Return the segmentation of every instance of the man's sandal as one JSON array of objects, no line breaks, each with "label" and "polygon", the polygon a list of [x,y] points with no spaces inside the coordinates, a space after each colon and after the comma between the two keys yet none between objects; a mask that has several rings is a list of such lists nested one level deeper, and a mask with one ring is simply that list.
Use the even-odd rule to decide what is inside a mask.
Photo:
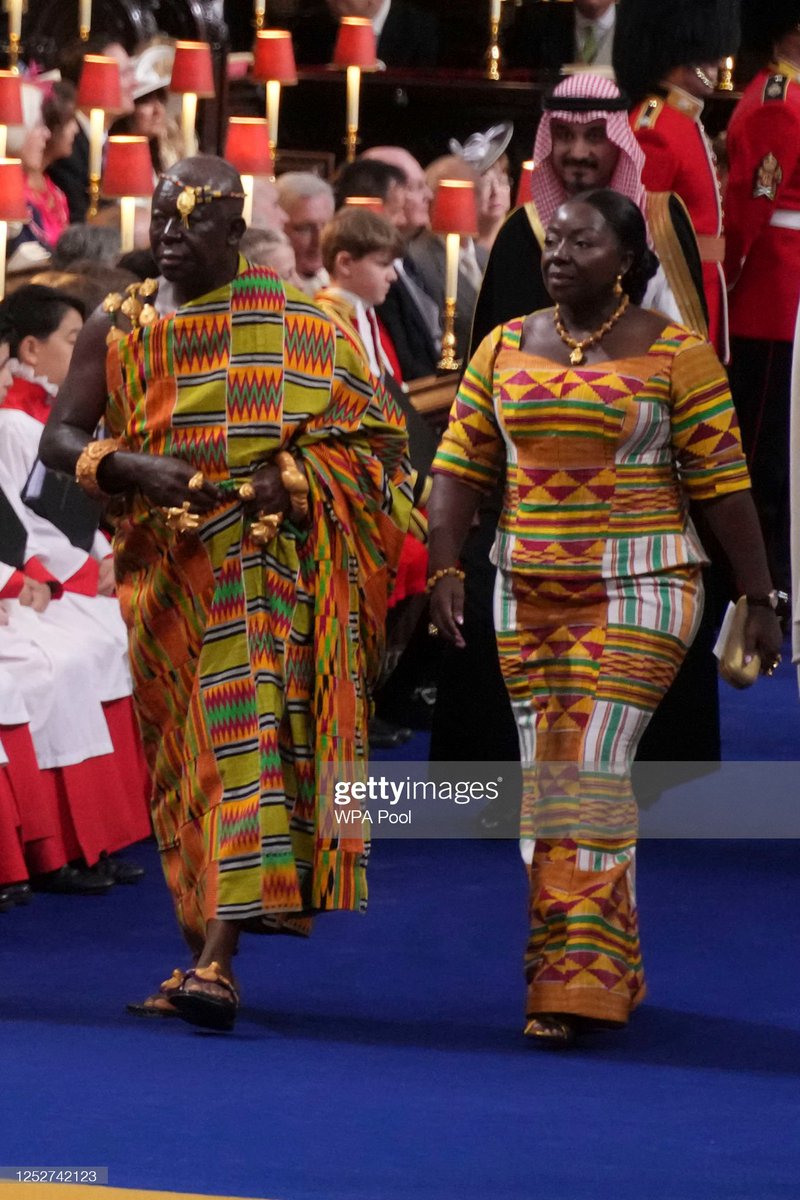
[{"label": "man's sandal", "polygon": [[539,1045],[551,1048],[562,1048],[574,1042],[576,1032],[575,1024],[567,1018],[558,1016],[554,1014],[540,1014],[529,1019],[524,1030],[524,1035],[534,1041]]},{"label": "man's sandal", "polygon": [[128,1012],[138,1016],[171,1018],[179,1015],[177,1010],[172,1003],[172,998],[185,979],[184,971],[175,968],[170,978],[161,984],[158,991],[146,997],[142,1003],[129,1003],[126,1007]]},{"label": "man's sandal", "polygon": [[[170,995],[170,1002],[181,1018],[191,1024],[204,1028],[225,1031],[232,1030],[239,1006],[239,995],[232,982],[223,975],[217,961],[206,967],[197,967],[187,971],[178,989]],[[227,992],[227,996],[211,995],[197,987],[186,988],[194,980],[202,984],[215,984]]]}]

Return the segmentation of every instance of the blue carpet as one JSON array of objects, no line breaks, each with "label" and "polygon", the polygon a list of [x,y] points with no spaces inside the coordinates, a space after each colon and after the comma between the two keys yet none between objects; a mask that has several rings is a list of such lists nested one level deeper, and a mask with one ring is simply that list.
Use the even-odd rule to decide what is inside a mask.
[{"label": "blue carpet", "polygon": [[[145,882],[93,898],[37,896],[30,907],[0,916],[0,1024],[3,1040],[0,1104],[0,1163],[33,1166],[109,1166],[111,1185],[300,1200],[791,1200],[800,1195],[800,971],[800,875],[796,842],[643,842],[638,884],[650,995],[627,1031],[598,1033],[580,1049],[560,1054],[536,1051],[521,1039],[526,890],[522,867],[513,842],[378,842],[373,849],[369,916],[332,915],[319,921],[311,941],[247,937],[239,962],[245,1005],[234,1035],[202,1034],[178,1022],[138,1021],[124,1012],[124,1001],[138,998],[185,961],[152,845],[130,853],[149,867]],[[727,758],[797,759],[797,683],[787,662],[777,677],[744,694],[722,689]],[[416,736],[408,754],[423,755],[426,735]]]},{"label": "blue carpet", "polygon": [[99,898],[37,897],[30,908],[2,917],[3,1077],[0,1123],[4,1164],[109,1166],[111,1184],[298,1200],[672,1200],[797,1197],[800,1169],[800,1013],[797,1006],[800,905],[796,844],[644,842],[641,852],[640,892],[650,997],[625,1033],[598,1033],[584,1049],[558,1054],[537,1051],[521,1040],[525,883],[513,843],[379,842],[374,846],[369,917],[333,915],[319,923],[311,942],[247,938],[239,960],[246,1007],[233,1035],[205,1034],[176,1022],[136,1021],[122,1007],[183,960],[152,846],[135,849],[150,869],[146,882]]},{"label": "blue carpet", "polygon": [[720,708],[722,731],[722,758],[728,761],[744,761],[800,760],[800,705],[798,701],[798,668],[791,663],[791,646],[788,640],[784,643],[781,662],[773,677],[759,679],[751,689],[740,691],[720,682]]}]

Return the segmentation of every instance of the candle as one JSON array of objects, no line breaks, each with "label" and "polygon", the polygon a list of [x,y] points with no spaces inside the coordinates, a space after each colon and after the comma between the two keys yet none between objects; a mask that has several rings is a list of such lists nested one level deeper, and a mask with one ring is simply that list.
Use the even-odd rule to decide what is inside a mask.
[{"label": "candle", "polygon": [[460,235],[456,233],[447,233],[446,238],[446,271],[445,298],[449,300],[455,300],[457,295],[457,288],[460,242]]},{"label": "candle", "polygon": [[490,15],[490,21],[493,23],[499,23],[501,15],[501,8],[502,0],[491,0]]},{"label": "candle", "polygon": [[182,133],[186,157],[193,157],[197,152],[196,124],[197,104],[198,98],[195,93],[185,92],[182,99]]},{"label": "candle", "polygon": [[89,156],[89,175],[99,180],[102,166],[102,153],[105,115],[103,109],[93,107],[90,111]]},{"label": "candle", "polygon": [[8,24],[9,37],[18,41],[21,36],[22,15],[23,7],[23,0],[7,0]]},{"label": "candle", "polygon": [[85,30],[88,33],[91,27],[92,0],[80,0],[79,21],[79,26],[81,31]]},{"label": "candle", "polygon": [[347,80],[347,124],[349,128],[354,129],[358,127],[359,111],[359,94],[361,69],[357,66],[348,66],[346,74]]},{"label": "candle", "polygon": [[268,80],[266,84],[266,109],[270,140],[273,157],[273,164],[272,168],[274,177],[275,165],[274,161],[278,140],[278,128],[281,92],[281,83],[277,80]]},{"label": "candle", "polygon": [[254,187],[254,176],[245,174],[241,174],[240,176],[245,197],[243,205],[243,219],[248,227],[252,224],[253,199]]},{"label": "candle", "polygon": [[265,17],[266,7],[266,0],[255,0],[254,8],[254,12],[256,23],[259,28],[263,25]]},{"label": "candle", "polygon": [[120,218],[121,252],[126,253],[134,249],[135,241],[135,228],[136,198],[132,196],[125,196],[120,199]]}]

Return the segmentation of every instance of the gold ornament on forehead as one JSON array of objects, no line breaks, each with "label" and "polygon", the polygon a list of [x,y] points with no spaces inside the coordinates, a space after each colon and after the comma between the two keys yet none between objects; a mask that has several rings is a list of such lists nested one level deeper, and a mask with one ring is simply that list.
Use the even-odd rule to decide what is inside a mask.
[{"label": "gold ornament on forehead", "polygon": [[197,203],[197,189],[186,184],[176,199],[176,208],[181,217],[182,223],[188,227],[188,218],[195,208]]},{"label": "gold ornament on forehead", "polygon": [[174,176],[166,174],[161,174],[160,179],[171,184],[180,190],[176,200],[176,207],[184,227],[188,228],[189,217],[198,204],[205,204],[217,199],[245,199],[245,193],[241,191],[224,191],[220,189],[213,189],[207,185],[195,185],[187,184]]}]

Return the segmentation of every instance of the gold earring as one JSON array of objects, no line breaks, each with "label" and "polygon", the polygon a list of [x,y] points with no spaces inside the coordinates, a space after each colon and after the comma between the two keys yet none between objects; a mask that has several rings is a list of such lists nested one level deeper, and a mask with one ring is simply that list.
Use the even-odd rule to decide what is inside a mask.
[{"label": "gold earring", "polygon": [[613,292],[616,297],[620,297],[623,293],[622,280],[622,275],[621,273],[617,276],[613,291]]}]

